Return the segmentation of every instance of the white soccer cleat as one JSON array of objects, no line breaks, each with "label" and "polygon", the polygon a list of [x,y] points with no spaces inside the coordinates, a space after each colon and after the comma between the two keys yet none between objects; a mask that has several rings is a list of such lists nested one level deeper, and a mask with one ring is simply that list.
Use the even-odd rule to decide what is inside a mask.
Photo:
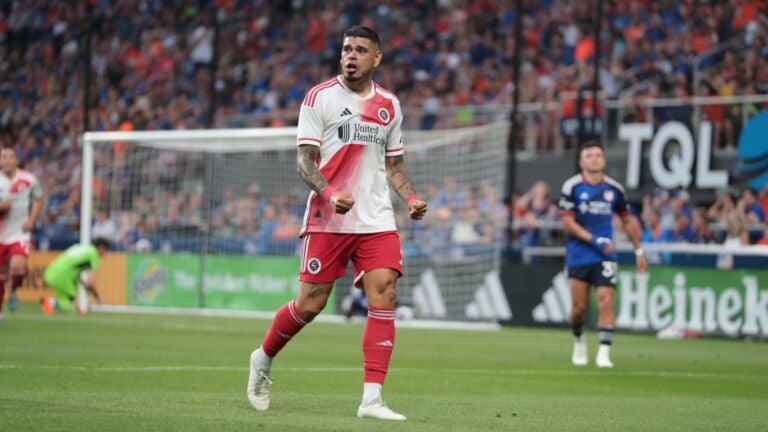
[{"label": "white soccer cleat", "polygon": [[382,420],[404,421],[407,419],[404,415],[397,413],[392,410],[379,398],[366,406],[361,406],[358,408],[357,415],[358,418],[372,418]]},{"label": "white soccer cleat", "polygon": [[598,368],[613,368],[614,366],[610,358],[610,346],[600,344],[596,358],[596,364]]},{"label": "white soccer cleat", "polygon": [[575,339],[573,349],[572,357],[572,361],[573,365],[578,366],[584,366],[588,365],[587,343],[585,337],[582,335]]},{"label": "white soccer cleat", "polygon": [[250,355],[250,368],[247,389],[247,395],[250,403],[257,411],[265,411],[268,409],[270,400],[270,387],[272,381],[269,375],[269,371],[264,369],[257,369],[254,363],[259,350],[257,349]]}]

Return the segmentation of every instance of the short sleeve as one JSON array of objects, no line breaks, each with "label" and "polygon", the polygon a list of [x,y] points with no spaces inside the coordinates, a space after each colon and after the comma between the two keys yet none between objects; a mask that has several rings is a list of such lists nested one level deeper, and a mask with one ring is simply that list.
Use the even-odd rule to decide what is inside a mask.
[{"label": "short sleeve", "polygon": [[313,145],[318,147],[321,145],[323,134],[323,129],[322,118],[319,111],[319,104],[315,104],[312,108],[306,104],[302,104],[299,115],[297,131],[297,145]]},{"label": "short sleeve", "polygon": [[630,213],[630,209],[626,199],[624,191],[618,188],[613,188],[616,195],[616,199],[614,203],[613,210],[616,214],[622,215]]},{"label": "short sleeve", "polygon": [[561,215],[565,213],[566,214],[573,214],[575,207],[575,201],[573,197],[573,190],[574,188],[567,183],[563,185],[560,199],[558,203]]},{"label": "short sleeve", "polygon": [[32,185],[30,193],[33,199],[39,198],[43,196],[43,191],[42,186],[40,182],[37,177],[33,177],[32,180]]},{"label": "short sleeve", "polygon": [[97,270],[100,264],[100,257],[96,249],[94,247],[93,249],[90,253],[90,267],[93,271]]},{"label": "short sleeve", "polygon": [[390,157],[404,154],[404,145],[401,127],[402,127],[402,113],[398,100],[394,98],[393,105],[395,114],[394,117],[394,121],[389,132],[387,142],[385,156]]}]

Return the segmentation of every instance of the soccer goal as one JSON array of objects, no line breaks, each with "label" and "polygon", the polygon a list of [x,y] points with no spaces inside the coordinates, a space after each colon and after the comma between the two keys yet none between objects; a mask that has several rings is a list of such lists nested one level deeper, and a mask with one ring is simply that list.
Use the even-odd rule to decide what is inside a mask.
[{"label": "soccer goal", "polygon": [[[83,148],[81,241],[87,242],[100,235],[110,238],[125,258],[125,274],[115,275],[114,283],[125,287],[127,305],[265,311],[273,311],[296,294],[300,228],[308,191],[296,172],[295,128],[120,132],[85,132]],[[416,318],[469,321],[494,321],[512,318],[497,272],[506,219],[502,196],[505,174],[507,125],[506,121],[477,127],[439,131],[406,131],[406,162],[420,196],[429,201],[430,211],[423,221],[411,223],[400,199],[393,199],[402,240],[405,274],[398,284],[400,304]],[[341,301],[352,289],[350,275],[336,283],[334,304],[326,308],[328,313],[342,313]]]}]

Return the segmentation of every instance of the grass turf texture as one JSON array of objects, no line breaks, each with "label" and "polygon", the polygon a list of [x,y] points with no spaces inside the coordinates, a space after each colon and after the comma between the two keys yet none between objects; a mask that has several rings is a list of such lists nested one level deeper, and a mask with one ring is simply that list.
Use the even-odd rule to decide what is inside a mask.
[{"label": "grass turf texture", "polygon": [[143,430],[425,431],[556,430],[583,431],[613,430],[682,431],[767,430],[768,422],[768,343],[720,340],[660,340],[644,335],[616,334],[613,358],[617,368],[608,371],[595,368],[596,333],[588,333],[591,366],[580,368],[570,366],[571,335],[565,330],[511,328],[498,332],[483,332],[400,329],[384,396],[391,407],[409,417],[406,423],[392,423],[354,417],[362,389],[360,340],[363,327],[359,324],[312,324],[293,340],[276,360],[273,370],[272,402],[269,412],[259,413],[250,408],[245,395],[249,356],[268,326],[269,321],[226,318],[104,314],[44,317],[34,306],[25,305],[16,313],[7,313],[0,334],[0,420],[3,431],[52,430],[102,431]]}]

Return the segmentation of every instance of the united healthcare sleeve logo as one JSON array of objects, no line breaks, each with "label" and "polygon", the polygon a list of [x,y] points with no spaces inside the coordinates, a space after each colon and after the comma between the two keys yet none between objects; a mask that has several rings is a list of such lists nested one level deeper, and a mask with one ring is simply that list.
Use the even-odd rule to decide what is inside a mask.
[{"label": "united healthcare sleeve logo", "polygon": [[762,111],[750,119],[747,123],[739,139],[738,148],[738,154],[739,160],[736,165],[736,170],[747,180],[750,187],[759,190],[763,188],[768,180],[768,111]]}]

